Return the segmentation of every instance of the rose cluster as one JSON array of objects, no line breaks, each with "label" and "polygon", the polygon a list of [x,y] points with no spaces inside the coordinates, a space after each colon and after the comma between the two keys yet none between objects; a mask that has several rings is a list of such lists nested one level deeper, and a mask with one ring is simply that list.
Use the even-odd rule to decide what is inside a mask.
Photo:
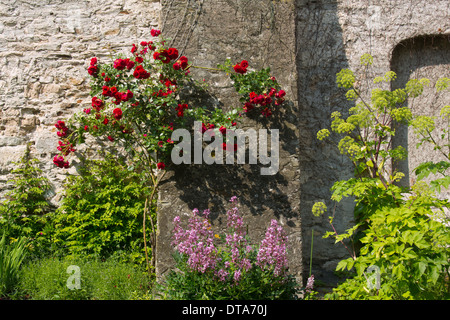
[{"label": "rose cluster", "polygon": [[[102,136],[111,141],[127,141],[130,145],[134,144],[145,147],[149,153],[157,155],[148,165],[162,170],[166,168],[166,162],[173,147],[173,142],[168,141],[173,128],[186,125],[185,117],[202,118],[202,132],[211,129],[219,130],[224,136],[229,129],[236,126],[236,117],[243,116],[244,112],[226,113],[215,112],[210,115],[201,114],[194,110],[195,106],[179,100],[181,95],[175,94],[183,89],[183,85],[191,82],[186,78],[190,70],[191,66],[187,57],[181,56],[177,49],[165,45],[164,39],[157,39],[153,41],[142,41],[138,44],[132,44],[131,55],[127,58],[121,56],[112,60],[110,65],[101,64],[96,57],[90,59],[87,71],[91,78],[92,99],[90,107],[83,109],[82,117],[75,118],[80,128],[71,127],[70,142],[83,141],[83,134],[88,133],[95,136]],[[247,76],[248,61],[244,60],[234,66],[237,76]],[[63,121],[59,121],[56,125],[58,129],[58,136],[62,139],[68,139],[68,130]],[[71,148],[61,149],[70,143],[68,141],[61,141],[58,148],[61,157],[66,157],[70,152]],[[158,38],[161,34],[160,30],[152,29],[151,35]],[[224,150],[233,150],[233,145],[223,143]],[[268,93],[275,100],[282,91]],[[149,131],[143,132],[145,128],[153,128]],[[58,157],[58,167],[62,163]],[[236,151],[237,144],[233,144]],[[140,142],[136,139],[145,139]]]},{"label": "rose cluster", "polygon": [[58,120],[55,126],[58,130],[57,135],[60,137],[64,137],[66,136],[69,129],[66,125],[64,121]]},{"label": "rose cluster", "polygon": [[61,152],[61,154],[54,157],[53,159],[53,163],[57,166],[61,168],[67,168],[69,167],[69,163],[64,157],[69,155],[71,152],[75,152],[76,150],[74,148],[73,144],[71,143],[67,140],[67,136],[69,132],[69,128],[66,125],[64,121],[58,120],[55,126],[58,129],[57,134],[59,138],[64,138],[64,141],[58,141],[58,145],[57,150]]},{"label": "rose cluster", "polygon": [[67,161],[65,161],[64,157],[60,156],[55,156],[53,160],[53,163],[57,166],[61,168],[68,168],[69,166],[69,162]]},{"label": "rose cluster", "polygon": [[286,92],[282,89],[278,89],[279,87],[275,77],[269,75],[270,69],[265,69],[258,71],[247,72],[249,64],[247,60],[242,60],[241,62],[234,65],[233,68],[235,72],[231,77],[238,92],[247,92],[243,94],[248,97],[246,99],[241,97],[241,101],[245,99],[243,109],[246,114],[257,107],[261,110],[261,114],[267,117],[271,116],[275,107],[281,105],[284,101]]},{"label": "rose cluster", "polygon": [[88,68],[88,72],[91,76],[96,77],[97,77],[98,71],[97,63],[97,59],[98,58],[95,57],[91,58],[90,65]]},{"label": "rose cluster", "polygon": [[258,104],[259,106],[263,107],[262,114],[267,117],[272,115],[272,111],[271,106],[273,104],[276,106],[281,105],[284,101],[285,91],[281,90],[277,91],[275,88],[271,88],[269,92],[262,94],[258,94],[254,92],[250,92],[249,97],[249,101],[245,103],[244,108],[244,112],[248,112],[255,108]]},{"label": "rose cluster", "polygon": [[243,59],[240,63],[233,66],[235,72],[239,73],[240,74],[245,74],[247,71],[248,65],[248,61],[244,60]]}]

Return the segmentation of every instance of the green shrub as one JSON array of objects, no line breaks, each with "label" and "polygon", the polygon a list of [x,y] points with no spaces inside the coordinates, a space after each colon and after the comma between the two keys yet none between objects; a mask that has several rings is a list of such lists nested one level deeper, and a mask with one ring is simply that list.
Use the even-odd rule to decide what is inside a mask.
[{"label": "green shrub", "polygon": [[[104,261],[92,258],[77,258],[73,257],[57,258],[48,257],[38,260],[31,261],[23,266],[20,276],[20,281],[17,289],[23,294],[27,296],[31,299],[42,300],[127,300],[137,297],[135,296],[144,297],[149,288],[148,277],[146,273],[131,263],[121,262],[115,259],[108,259]],[[69,285],[75,283],[73,280],[74,275],[68,267],[76,265],[79,269],[80,283],[79,287]]]},{"label": "green shrub", "polygon": [[16,241],[9,243],[6,239],[5,233],[4,232],[0,242],[0,297],[5,295],[11,292],[14,288],[19,278],[19,273],[20,267],[26,254],[26,238],[21,238]]},{"label": "green shrub", "polygon": [[48,240],[48,238],[42,237],[48,231],[47,218],[46,213],[53,209],[47,200],[46,194],[50,189],[50,185],[48,179],[42,175],[42,171],[39,167],[39,160],[31,158],[28,144],[24,155],[20,161],[15,163],[16,167],[12,172],[15,177],[10,181],[14,188],[6,194],[6,200],[0,203],[0,228],[5,234],[7,238],[13,238],[26,237],[34,240],[30,247],[32,253],[47,251],[51,244]]},{"label": "green shrub", "polygon": [[80,168],[80,175],[68,177],[60,206],[52,216],[52,220],[55,228],[54,241],[57,246],[64,249],[66,253],[76,255],[80,254],[98,256],[104,258],[124,252],[129,259],[136,262],[144,262],[142,220],[146,193],[146,189],[139,173],[127,170],[125,164],[107,154],[104,160],[86,160],[85,166]]}]

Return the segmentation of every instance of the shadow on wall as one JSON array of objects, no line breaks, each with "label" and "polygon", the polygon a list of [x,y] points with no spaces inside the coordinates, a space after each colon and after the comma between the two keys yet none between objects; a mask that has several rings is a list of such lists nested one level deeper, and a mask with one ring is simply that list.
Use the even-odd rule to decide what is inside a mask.
[{"label": "shadow on wall", "polygon": [[[450,36],[446,35],[429,35],[412,38],[402,41],[393,50],[391,62],[391,70],[397,73],[397,80],[392,83],[392,90],[405,87],[406,83],[411,79],[416,78],[427,78],[431,80],[432,85],[441,77],[450,75]],[[393,142],[394,147],[401,145],[405,148],[408,153],[408,159],[395,163],[393,167],[406,175],[399,184],[408,187],[415,182],[414,169],[422,162],[433,160],[434,161],[445,160],[442,156],[429,145],[424,144],[419,149],[415,147],[419,141],[414,135],[411,129],[404,125],[400,125],[397,130]],[[446,102],[443,94],[436,94],[436,89],[432,86],[424,89],[424,94],[414,99],[409,99],[408,104],[414,115],[426,115],[439,117],[440,110],[448,101],[448,93]],[[441,123],[437,119],[436,123],[437,127],[445,128],[448,123]],[[438,133],[435,138],[439,141]]]},{"label": "shadow on wall", "polygon": [[[330,201],[331,194],[330,189],[335,181],[348,178],[352,173],[351,163],[341,156],[335,146],[323,143],[315,138],[317,133],[321,128],[329,128],[331,123],[330,116],[333,111],[339,111],[344,115],[348,114],[348,109],[352,106],[345,98],[345,94],[336,86],[336,74],[343,68],[349,67],[345,51],[341,26],[338,19],[338,1],[297,1],[297,60],[298,80],[299,114],[298,126],[300,130],[299,148],[301,209],[303,246],[304,257],[303,262],[305,279],[309,274],[309,268],[312,230],[314,229],[314,243],[312,265],[312,273],[316,278],[328,283],[334,283],[338,280],[333,274],[338,261],[348,256],[343,248],[330,239],[322,239],[323,234],[330,230],[328,222],[328,213],[321,217],[314,217],[311,212],[312,206],[316,201],[324,201],[330,209],[335,206]],[[338,231],[346,230],[348,221],[353,218],[352,205],[339,204],[336,210],[336,220]]]}]

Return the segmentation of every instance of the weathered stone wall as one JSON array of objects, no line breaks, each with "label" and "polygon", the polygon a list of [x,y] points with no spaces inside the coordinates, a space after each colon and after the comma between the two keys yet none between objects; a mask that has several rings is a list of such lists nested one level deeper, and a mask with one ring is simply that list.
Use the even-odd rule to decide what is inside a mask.
[{"label": "weathered stone wall", "polygon": [[[53,124],[90,105],[86,68],[90,57],[109,59],[110,50],[127,51],[131,43],[149,39],[151,27],[159,27],[194,64],[212,68],[229,56],[234,62],[247,58],[252,68],[269,67],[288,93],[289,104],[268,122],[249,119],[244,122],[244,128],[274,128],[280,130],[280,171],[274,176],[260,176],[259,165],[226,165],[180,166],[161,185],[158,248],[158,274],[164,273],[171,264],[169,237],[174,215],[189,215],[194,207],[211,209],[214,227],[221,229],[225,221],[226,203],[231,196],[239,195],[252,238],[259,242],[270,219],[277,218],[289,233],[291,271],[299,277],[309,271],[311,235],[314,228],[313,272],[318,279],[329,282],[337,262],[347,255],[343,248],[331,241],[322,239],[322,235],[329,230],[327,217],[313,217],[310,210],[314,202],[322,200],[331,208],[329,188],[335,181],[352,175],[351,166],[331,145],[320,143],[315,137],[318,130],[329,125],[331,112],[337,110],[344,113],[351,106],[335,83],[335,74],[342,68],[358,69],[360,56],[364,53],[372,53],[377,74],[398,68],[400,84],[412,75],[440,77],[448,74],[448,36],[450,32],[449,11],[450,3],[446,0],[361,0],[357,1],[343,0],[275,0],[173,0],[149,1],[142,0],[26,1],[0,0],[0,194],[8,189],[6,182],[11,176],[12,162],[21,158],[27,142],[32,142],[32,154],[42,161],[42,168],[53,183],[56,196],[64,176],[60,170],[53,170],[52,159],[56,152],[57,139]],[[212,83],[212,95],[207,99],[211,104],[226,107],[238,102],[224,74],[195,69],[194,76]],[[402,54],[395,53],[409,38],[445,34],[437,52],[433,44],[427,51],[408,50]],[[351,200],[337,205],[336,212],[339,232],[344,230],[352,223]],[[422,160],[411,148],[413,162]],[[425,66],[421,61],[434,61]],[[76,173],[75,167],[67,172]],[[408,65],[400,66],[407,59]]]},{"label": "weathered stone wall", "polygon": [[[0,7],[0,192],[7,190],[6,181],[11,178],[12,162],[20,159],[25,149],[26,142],[32,142],[32,155],[41,161],[43,170],[53,184],[56,195],[64,176],[61,170],[55,170],[52,160],[57,151],[57,137],[54,125],[57,120],[62,120],[90,105],[88,75],[86,69],[92,56],[96,56],[100,59],[109,60],[111,49],[120,52],[129,49],[133,42],[151,38],[150,29],[159,25],[159,17],[160,5],[158,1],[131,0],[113,1],[70,1],[54,0],[40,1],[2,0]],[[72,167],[67,173],[74,173],[76,167]]]}]

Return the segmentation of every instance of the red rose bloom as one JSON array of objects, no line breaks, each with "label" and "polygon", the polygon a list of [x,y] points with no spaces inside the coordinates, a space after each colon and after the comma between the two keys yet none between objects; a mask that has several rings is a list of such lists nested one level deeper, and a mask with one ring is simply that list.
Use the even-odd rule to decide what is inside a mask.
[{"label": "red rose bloom", "polygon": [[240,64],[237,64],[233,67],[236,73],[245,74],[247,72],[248,62],[246,60],[242,60]]},{"label": "red rose bloom", "polygon": [[148,79],[150,77],[150,73],[147,72],[142,66],[143,65],[138,65],[135,69],[133,76],[138,79]]},{"label": "red rose bloom", "polygon": [[115,108],[113,111],[114,118],[117,120],[120,120],[122,117],[122,110],[119,108]]},{"label": "red rose bloom", "polygon": [[167,55],[169,58],[169,59],[173,60],[177,58],[179,54],[177,49],[175,48],[169,48],[167,51]]},{"label": "red rose bloom", "polygon": [[222,135],[226,135],[226,131],[227,131],[226,127],[222,126],[219,128],[219,132],[220,131]]},{"label": "red rose bloom", "polygon": [[92,77],[97,77],[98,69],[98,67],[94,65],[90,65],[92,66],[89,66],[88,71],[89,75],[94,76]]},{"label": "red rose bloom", "polygon": [[180,61],[180,65],[182,69],[186,69],[188,65],[188,61],[187,57],[183,56],[181,56],[179,60]]},{"label": "red rose bloom", "polygon": [[285,96],[286,92],[283,90],[278,91],[275,96],[278,98],[283,98]]},{"label": "red rose bloom", "polygon": [[156,37],[160,35],[161,33],[161,31],[156,29],[152,29],[151,31],[151,35],[154,37]]},{"label": "red rose bloom", "polygon": [[158,164],[157,162],[157,167],[158,169],[163,170],[165,168],[165,164],[163,162],[159,162]]},{"label": "red rose bloom", "polygon": [[181,68],[181,64],[178,62],[177,62],[173,64],[173,69],[175,70],[179,70]]}]

